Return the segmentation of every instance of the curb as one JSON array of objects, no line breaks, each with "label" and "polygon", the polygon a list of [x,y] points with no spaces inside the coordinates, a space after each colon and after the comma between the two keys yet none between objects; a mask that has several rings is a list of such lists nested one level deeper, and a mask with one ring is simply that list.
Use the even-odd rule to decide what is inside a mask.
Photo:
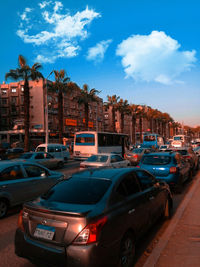
[{"label": "curb", "polygon": [[151,267],[156,266],[162,252],[166,246],[169,240],[185,210],[189,202],[192,198],[200,182],[200,180],[198,177],[193,183],[189,191],[185,196],[181,204],[178,208],[176,212],[172,218],[167,228],[163,234],[160,238],[159,241],[156,246],[153,250],[151,254],[147,259],[143,267]]}]

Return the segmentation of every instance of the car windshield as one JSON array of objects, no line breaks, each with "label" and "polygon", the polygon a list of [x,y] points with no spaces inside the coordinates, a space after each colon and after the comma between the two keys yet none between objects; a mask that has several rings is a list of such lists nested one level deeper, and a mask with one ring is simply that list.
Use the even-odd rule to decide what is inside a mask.
[{"label": "car windshield", "polygon": [[158,155],[153,155],[151,156],[145,156],[142,161],[143,164],[150,165],[166,165],[170,163],[171,159],[171,157],[170,156]]},{"label": "car windshield", "polygon": [[183,138],[182,136],[177,136],[173,138],[175,139],[173,140],[181,140],[182,142]]},{"label": "car windshield", "polygon": [[33,154],[31,153],[27,153],[20,155],[20,157],[18,158],[25,159],[30,159],[31,158]]},{"label": "car windshield", "polygon": [[37,152],[44,152],[45,151],[45,147],[42,146],[37,148]]},{"label": "car windshield", "polygon": [[79,204],[93,204],[97,203],[101,199],[108,189],[111,184],[111,180],[103,179],[88,178],[84,178],[80,177],[81,178],[72,178],[68,180],[66,180],[58,184],[49,190],[46,194],[41,197],[48,200],[48,201],[52,201],[64,203]]},{"label": "car windshield", "polygon": [[145,136],[144,137],[144,141],[155,141],[156,140],[156,136],[154,135],[147,135]]},{"label": "car windshield", "polygon": [[133,148],[132,153],[138,154],[142,153],[143,149],[137,148],[138,149],[134,149]]},{"label": "car windshield", "polygon": [[87,159],[87,162],[107,162],[108,158],[108,156],[106,155],[94,155],[90,157]]}]

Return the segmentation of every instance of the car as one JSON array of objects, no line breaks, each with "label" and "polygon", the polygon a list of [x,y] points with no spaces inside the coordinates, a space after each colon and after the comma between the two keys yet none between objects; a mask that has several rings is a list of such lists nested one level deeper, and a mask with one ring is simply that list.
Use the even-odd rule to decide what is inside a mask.
[{"label": "car", "polygon": [[160,151],[164,151],[170,147],[170,145],[168,144],[163,144],[165,145],[161,145],[159,148]]},{"label": "car", "polygon": [[20,155],[18,159],[25,161],[34,162],[42,165],[50,169],[58,168],[62,168],[64,165],[64,159],[62,158],[56,158],[50,154],[45,152],[28,152]]},{"label": "car", "polygon": [[80,163],[80,169],[88,168],[103,167],[125,167],[130,165],[130,162],[127,160],[122,158],[120,155],[112,153],[101,153],[90,156],[87,160],[86,160]]},{"label": "car", "polygon": [[196,153],[196,154],[198,157],[200,162],[200,146],[196,147],[192,150]]},{"label": "car", "polygon": [[24,154],[24,149],[22,148],[10,148],[12,149],[7,149],[6,154],[7,159],[9,159],[18,158],[23,152]]},{"label": "car", "polygon": [[124,157],[126,159],[130,161],[131,165],[137,165],[140,161],[142,157],[145,153],[149,153],[153,151],[153,149],[151,148],[136,148],[130,151],[126,151]]},{"label": "car", "polygon": [[6,161],[1,161],[0,164],[0,219],[6,215],[9,208],[23,203],[26,201],[33,199],[43,193],[58,182],[64,178],[63,174],[59,173],[60,172],[51,171],[41,165],[30,162],[16,162],[10,160]]},{"label": "car", "polygon": [[155,177],[145,170],[129,167],[131,168],[104,168],[88,169],[75,174],[70,178],[52,187],[47,193],[33,201],[25,203],[22,210],[19,215],[18,223],[18,227],[15,234],[15,253],[20,257],[29,259],[32,263],[43,264],[40,266],[46,266],[50,264],[57,266],[90,267],[94,266],[98,267],[107,266],[111,266],[132,267],[134,259],[136,242],[155,222],[159,217],[170,218],[172,213],[173,203],[172,196],[168,185],[164,182],[159,182]]},{"label": "car", "polygon": [[178,193],[182,192],[184,182],[192,179],[192,171],[190,167],[190,163],[189,162],[184,160],[183,156],[180,153],[171,151],[172,152],[156,152],[147,154],[143,156],[138,166],[139,167],[146,170],[150,172],[159,180],[163,180],[168,183],[170,187]]},{"label": "car", "polygon": [[198,171],[199,165],[198,157],[195,153],[191,147],[181,147],[179,148],[172,148],[173,151],[176,151],[180,153],[184,158],[185,159],[190,162],[191,169],[193,173],[194,174],[197,169]]},{"label": "car", "polygon": [[70,158],[70,154],[68,149],[65,145],[56,143],[47,143],[49,144],[44,143],[37,146],[35,152],[47,152],[56,158],[61,158],[65,161],[67,162]]}]

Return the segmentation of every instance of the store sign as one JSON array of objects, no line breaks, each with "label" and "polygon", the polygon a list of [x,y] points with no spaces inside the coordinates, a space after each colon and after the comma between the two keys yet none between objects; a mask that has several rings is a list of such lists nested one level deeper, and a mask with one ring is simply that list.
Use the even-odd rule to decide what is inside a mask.
[{"label": "store sign", "polygon": [[[94,127],[94,123],[90,121],[88,121],[88,127],[93,128]],[[85,125],[85,118],[83,118],[83,122]]]},{"label": "store sign", "polygon": [[72,126],[77,126],[77,120],[70,119],[66,119],[65,121],[65,125]]}]

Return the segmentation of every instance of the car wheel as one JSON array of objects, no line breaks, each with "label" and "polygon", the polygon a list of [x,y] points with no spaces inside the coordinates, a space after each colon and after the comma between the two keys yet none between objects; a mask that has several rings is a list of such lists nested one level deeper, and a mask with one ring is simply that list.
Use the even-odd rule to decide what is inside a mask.
[{"label": "car wheel", "polygon": [[132,267],[133,265],[135,253],[135,242],[133,237],[131,233],[127,233],[122,240],[120,250],[120,260],[119,267]]},{"label": "car wheel", "polygon": [[64,164],[61,160],[59,163],[58,161],[57,167],[58,169],[63,168]]},{"label": "car wheel", "polygon": [[6,213],[7,215],[8,208],[8,204],[4,199],[0,199],[0,219],[4,217],[5,217]]}]

